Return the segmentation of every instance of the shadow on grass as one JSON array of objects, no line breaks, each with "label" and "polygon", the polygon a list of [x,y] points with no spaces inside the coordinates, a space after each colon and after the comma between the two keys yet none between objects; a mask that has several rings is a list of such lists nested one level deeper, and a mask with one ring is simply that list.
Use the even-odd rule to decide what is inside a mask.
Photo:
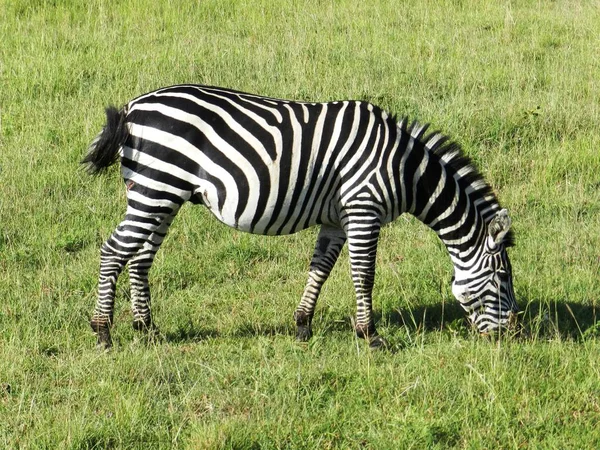
[{"label": "shadow on grass", "polygon": [[[598,319],[600,312],[600,306],[591,301],[586,304],[570,302],[561,300],[547,301],[530,300],[522,302],[521,324],[523,328],[522,336],[543,338],[556,337],[574,339],[581,339],[600,336],[600,323]],[[421,306],[410,310],[401,309],[384,312],[374,311],[374,318],[379,326],[403,327],[414,332],[428,332],[439,331],[468,333],[471,327],[464,311],[458,303],[442,303],[432,306]],[[213,328],[203,327],[190,323],[180,325],[176,329],[163,334],[165,340],[172,343],[197,342],[212,338],[226,337],[243,338],[257,336],[265,336],[270,337],[278,335],[294,336],[296,331],[292,318],[277,323],[245,323],[230,331],[221,332]],[[353,318],[348,316],[343,317],[330,315],[321,315],[313,321],[313,329],[317,334],[326,335],[337,332],[353,332]]]},{"label": "shadow on grass", "polygon": [[577,339],[584,339],[590,337],[596,337],[600,336],[600,324],[598,321],[598,315],[600,312],[600,305],[597,305],[595,300],[589,300],[585,303],[576,303],[558,299],[549,301],[540,301],[534,300],[530,301],[524,309],[523,320],[525,327],[529,329],[532,334],[538,334],[543,336],[550,335],[555,335],[566,338]]},{"label": "shadow on grass", "polygon": [[[544,301],[534,300],[523,300],[519,303],[522,309],[520,323],[523,329],[522,336],[527,337],[557,337],[575,339],[600,336],[600,306],[594,301],[589,301],[585,304],[559,300]],[[455,330],[459,328],[468,330],[471,326],[462,307],[457,303],[445,303],[431,306],[418,307],[411,310],[396,310],[375,316],[379,323],[406,327],[414,331],[432,331]]]},{"label": "shadow on grass", "polygon": [[211,329],[201,329],[194,326],[180,326],[173,330],[162,333],[164,337],[165,341],[172,343],[183,343],[198,342],[212,338],[219,337],[219,333],[215,330]]},{"label": "shadow on grass", "polygon": [[241,338],[257,336],[265,336],[269,337],[279,335],[295,335],[295,327],[291,319],[289,323],[271,324],[249,323],[243,324],[231,331],[221,332],[215,329],[205,328],[201,328],[195,325],[185,324],[187,325],[178,326],[175,330],[164,332],[163,336],[166,341],[172,343],[199,342],[211,338],[228,337]]}]

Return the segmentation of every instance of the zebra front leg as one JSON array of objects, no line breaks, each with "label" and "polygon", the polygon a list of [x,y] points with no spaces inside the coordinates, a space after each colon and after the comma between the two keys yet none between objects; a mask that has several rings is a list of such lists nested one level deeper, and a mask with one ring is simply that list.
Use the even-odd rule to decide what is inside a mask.
[{"label": "zebra front leg", "polygon": [[108,349],[112,344],[110,329],[113,322],[114,302],[117,279],[123,268],[144,246],[149,237],[159,228],[166,218],[170,217],[174,208],[161,208],[160,212],[153,213],[151,207],[146,211],[139,210],[130,205],[127,210],[125,218],[112,234],[110,238],[102,245],[98,291],[98,296],[94,312],[90,322],[91,327],[97,335],[97,346]]},{"label": "zebra front leg", "polygon": [[308,279],[300,302],[294,314],[294,318],[297,326],[297,340],[305,342],[309,340],[312,336],[312,331],[311,324],[317,300],[321,289],[337,260],[341,250],[346,240],[346,236],[344,231],[340,229],[323,225],[318,235],[314,252],[311,262]]},{"label": "zebra front leg", "polygon": [[371,348],[379,348],[387,345],[385,341],[377,332],[372,315],[372,292],[374,284],[377,246],[380,230],[380,223],[377,216],[368,217],[363,210],[357,217],[348,216],[346,222],[347,236],[353,283],[355,289],[357,305],[357,313],[355,329],[358,337],[366,339]]},{"label": "zebra front leg", "polygon": [[135,256],[130,260],[129,265],[131,304],[133,319],[133,328],[138,331],[156,331],[152,318],[150,305],[151,297],[148,280],[148,274],[153,263],[155,256],[158,251],[177,212],[175,209],[172,214],[163,221],[156,231],[152,233]]}]

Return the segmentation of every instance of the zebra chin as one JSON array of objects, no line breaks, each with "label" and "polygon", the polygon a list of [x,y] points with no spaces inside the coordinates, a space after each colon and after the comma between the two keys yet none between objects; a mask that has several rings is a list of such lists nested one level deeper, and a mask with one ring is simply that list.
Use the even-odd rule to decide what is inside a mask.
[{"label": "zebra chin", "polygon": [[511,333],[518,333],[520,329],[519,316],[519,312],[517,308],[512,310],[502,311],[503,312],[495,311],[489,312],[485,310],[481,312],[473,312],[468,317],[470,321],[478,330],[480,334],[485,335],[507,331]]}]

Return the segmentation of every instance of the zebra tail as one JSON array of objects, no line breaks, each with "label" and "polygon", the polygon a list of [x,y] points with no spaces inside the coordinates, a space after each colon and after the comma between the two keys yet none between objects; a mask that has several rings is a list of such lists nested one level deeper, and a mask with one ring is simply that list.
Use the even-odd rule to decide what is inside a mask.
[{"label": "zebra tail", "polygon": [[100,133],[97,135],[88,148],[88,152],[81,162],[87,172],[92,175],[99,175],[106,171],[107,168],[116,163],[119,157],[119,149],[124,142],[128,135],[128,130],[126,126],[125,119],[126,115],[124,109],[119,110],[113,106],[106,107],[106,124]]}]

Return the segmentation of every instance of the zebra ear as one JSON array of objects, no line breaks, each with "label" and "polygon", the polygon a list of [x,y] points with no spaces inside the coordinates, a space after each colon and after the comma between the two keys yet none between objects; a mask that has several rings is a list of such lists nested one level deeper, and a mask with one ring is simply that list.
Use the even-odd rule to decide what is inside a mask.
[{"label": "zebra ear", "polygon": [[501,243],[508,232],[509,232],[511,224],[511,220],[506,209],[502,209],[495,215],[489,224],[488,228],[488,232],[491,239],[496,246]]}]

